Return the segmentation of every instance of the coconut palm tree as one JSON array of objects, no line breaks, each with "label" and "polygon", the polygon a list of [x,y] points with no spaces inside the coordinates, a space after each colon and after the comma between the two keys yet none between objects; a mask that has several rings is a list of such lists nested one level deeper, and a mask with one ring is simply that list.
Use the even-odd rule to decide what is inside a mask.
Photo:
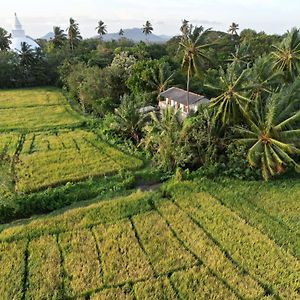
[{"label": "coconut palm tree", "polygon": [[227,67],[226,73],[221,67],[219,73],[219,80],[213,84],[207,84],[206,86],[211,89],[217,92],[218,96],[211,99],[210,107],[215,109],[215,115],[216,119],[220,119],[223,125],[229,125],[234,123],[240,118],[241,114],[241,109],[245,107],[250,104],[250,99],[247,94],[247,90],[245,87],[247,80],[247,70],[241,70],[239,65],[237,63],[233,63]]},{"label": "coconut palm tree", "polygon": [[248,43],[243,42],[239,45],[236,45],[235,48],[235,52],[233,53],[231,53],[230,57],[227,61],[231,63],[237,63],[244,67],[246,67],[252,62],[251,58],[250,51],[249,52],[250,47]]},{"label": "coconut palm tree", "polygon": [[171,71],[170,68],[169,64],[165,63],[161,63],[158,68],[158,70],[156,70],[152,68],[151,71],[151,79],[150,84],[153,88],[154,89],[153,94],[157,95],[157,100],[159,100],[160,96],[161,93],[167,89],[172,82],[174,78],[174,72]]},{"label": "coconut palm tree", "polygon": [[181,144],[182,136],[182,123],[180,120],[179,111],[175,111],[173,107],[168,107],[163,110],[159,117],[155,113],[151,113],[151,122],[148,122],[144,129],[144,137],[139,146],[143,146],[145,150],[149,152],[154,156],[154,160],[159,168],[163,169],[166,171],[171,171],[183,164],[190,158],[186,151],[185,153]]},{"label": "coconut palm tree", "polygon": [[290,31],[288,31],[288,34],[280,44],[279,46],[273,46],[275,50],[272,54],[274,59],[274,69],[281,71],[285,73],[285,77],[287,81],[292,81],[295,77],[299,75],[300,59],[300,33],[299,29],[294,28]]},{"label": "coconut palm tree", "polygon": [[236,126],[234,129],[238,137],[237,141],[245,145],[248,149],[247,159],[251,166],[260,169],[264,179],[267,180],[272,176],[282,173],[287,166],[293,166],[296,171],[300,172],[300,165],[295,161],[294,156],[300,154],[299,138],[300,134],[299,124],[300,118],[300,80],[299,78],[292,84],[278,93],[270,95],[266,102],[260,101],[256,104],[261,108],[247,112],[243,110],[243,114],[247,127]]},{"label": "coconut palm tree", "polygon": [[236,23],[232,22],[232,23],[229,28],[228,30],[228,34],[229,32],[232,36],[236,36],[238,35],[237,31],[239,30],[239,25]]},{"label": "coconut palm tree", "polygon": [[183,35],[187,35],[189,30],[189,21],[185,19],[182,21],[182,24],[180,28],[180,30],[182,34]]},{"label": "coconut palm tree", "polygon": [[74,49],[76,45],[82,38],[80,34],[78,23],[72,18],[70,18],[69,22],[69,26],[67,29],[69,44],[71,50],[75,50]]},{"label": "coconut palm tree", "polygon": [[121,28],[119,32],[119,36],[122,37],[123,37],[125,33],[123,29]]},{"label": "coconut palm tree", "polygon": [[66,40],[67,40],[66,35],[64,32],[64,30],[57,26],[54,26],[53,28],[54,36],[52,40],[53,46],[54,44],[54,48],[61,48],[64,44]]},{"label": "coconut palm tree", "polygon": [[137,96],[133,98],[132,96],[124,95],[121,99],[121,104],[115,111],[115,121],[112,125],[116,131],[125,137],[129,137],[130,138],[137,143],[139,143],[144,119],[142,114],[139,110],[140,106],[138,102],[140,101]]},{"label": "coconut palm tree", "polygon": [[152,33],[154,29],[153,28],[151,23],[149,22],[151,21],[146,21],[145,25],[143,25],[143,30],[142,28],[144,35],[145,33],[146,39],[148,42],[148,35]]},{"label": "coconut palm tree", "polygon": [[275,91],[281,86],[283,78],[283,73],[279,71],[274,71],[272,61],[270,55],[265,55],[256,59],[252,67],[247,70],[247,77],[248,79],[245,85],[245,89],[249,92],[249,98],[255,101],[259,100],[263,100]]},{"label": "coconut palm tree", "polygon": [[98,26],[94,29],[96,29],[100,39],[101,41],[104,34],[105,35],[107,32],[107,27],[103,21],[101,19],[98,23]]},{"label": "coconut palm tree", "polygon": [[195,27],[194,30],[191,24],[186,34],[183,35],[179,44],[179,51],[181,50],[183,51],[182,68],[187,69],[187,106],[189,112],[189,100],[190,80],[191,76],[195,73],[200,73],[200,69],[203,69],[205,62],[210,61],[209,57],[206,54],[206,50],[212,45],[205,42],[205,38],[206,34],[212,30],[210,29],[204,30],[203,26],[199,27]]},{"label": "coconut palm tree", "polygon": [[8,33],[5,29],[0,27],[0,50],[3,51],[7,51],[10,49],[11,39],[10,41],[11,37],[11,34],[8,34]]},{"label": "coconut palm tree", "polygon": [[31,46],[25,42],[22,42],[21,44],[21,48],[22,49],[18,50],[18,54],[20,61],[20,65],[24,67],[25,68],[29,68],[27,67],[32,66],[35,60],[35,53]]}]

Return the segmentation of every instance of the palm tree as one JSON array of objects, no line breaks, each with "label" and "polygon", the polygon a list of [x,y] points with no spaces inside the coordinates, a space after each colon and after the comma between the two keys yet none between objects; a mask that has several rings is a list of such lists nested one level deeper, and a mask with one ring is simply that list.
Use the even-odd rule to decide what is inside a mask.
[{"label": "palm tree", "polygon": [[74,50],[75,46],[78,42],[78,41],[82,39],[81,35],[80,34],[78,23],[72,18],[70,18],[69,23],[70,23],[68,28],[67,29],[68,34],[69,44],[71,50]]},{"label": "palm tree", "polygon": [[115,111],[115,121],[112,125],[116,131],[123,135],[124,137],[128,137],[132,139],[137,143],[139,143],[143,124],[144,120],[142,113],[140,113],[139,108],[138,102],[140,101],[137,97],[135,98],[131,97],[125,94],[121,99],[121,104]]},{"label": "palm tree", "polygon": [[25,42],[22,42],[21,44],[21,48],[22,49],[18,50],[18,54],[20,61],[20,65],[24,67],[25,69],[29,67],[30,66],[32,66],[35,60],[35,53],[31,46]]},{"label": "palm tree", "polygon": [[282,173],[287,166],[293,166],[296,171],[300,172],[300,165],[294,160],[294,156],[300,154],[299,136],[300,134],[299,124],[300,118],[300,79],[298,78],[293,84],[283,89],[278,93],[271,95],[266,102],[261,101],[257,104],[260,108],[249,112],[243,111],[244,117],[247,127],[236,126],[234,129],[238,137],[237,141],[245,145],[248,149],[247,159],[250,165],[261,170],[263,178],[267,180],[272,176]]},{"label": "palm tree", "polygon": [[121,28],[119,32],[119,36],[122,37],[123,37],[125,33],[123,29]]},{"label": "palm tree", "polygon": [[205,43],[205,37],[211,29],[204,30],[202,26],[200,27],[195,27],[194,30],[192,25],[190,25],[189,29],[186,34],[182,36],[179,46],[179,50],[183,50],[182,68],[187,69],[187,101],[188,113],[189,111],[189,98],[190,80],[191,76],[195,73],[200,73],[200,68],[204,69],[204,63],[210,60],[206,54],[206,50],[212,45]]},{"label": "palm tree", "polygon": [[148,42],[148,35],[152,33],[154,29],[153,28],[151,23],[149,22],[151,21],[146,21],[145,25],[143,25],[143,30],[142,28],[144,35],[145,33],[146,39]]},{"label": "palm tree", "polygon": [[0,27],[0,50],[3,51],[7,51],[10,49],[11,39],[10,41],[11,37],[11,34],[7,34],[9,33],[4,29]]},{"label": "palm tree", "polygon": [[284,72],[287,81],[292,81],[295,77],[299,75],[300,59],[300,33],[299,29],[293,28],[287,35],[284,39],[279,46],[273,46],[276,50],[272,53],[274,60],[274,69]]},{"label": "palm tree", "polygon": [[98,26],[94,29],[96,29],[98,34],[99,34],[100,40],[102,40],[103,34],[104,36],[107,32],[107,28],[106,30],[107,27],[103,21],[101,19],[98,23]]},{"label": "palm tree", "polygon": [[228,34],[229,32],[232,36],[236,36],[238,35],[237,31],[239,30],[239,25],[236,23],[232,22],[232,23],[229,28],[228,30]]},{"label": "palm tree", "polygon": [[154,160],[158,166],[158,167],[167,171],[172,171],[178,166],[184,163],[189,160],[189,156],[186,152],[182,151],[181,143],[182,137],[182,123],[180,120],[179,111],[175,111],[173,107],[168,107],[163,110],[158,119],[157,113],[151,113],[151,122],[148,122],[144,129],[145,134],[139,146],[143,146],[145,150],[149,152],[154,156]]},{"label": "palm tree", "polygon": [[231,53],[230,58],[227,60],[231,63],[237,63],[244,67],[246,67],[252,62],[251,59],[250,51],[250,47],[248,43],[243,42],[239,45],[236,45],[235,48],[235,52],[233,53]]},{"label": "palm tree", "polygon": [[181,25],[180,30],[182,34],[183,35],[187,35],[189,30],[189,21],[185,19],[182,21],[182,27]]},{"label": "palm tree", "polygon": [[171,71],[168,63],[161,63],[158,68],[158,70],[156,70],[152,68],[151,71],[151,79],[150,84],[154,89],[153,94],[157,95],[157,100],[159,100],[160,96],[161,93],[167,89],[172,82],[174,78],[174,72]]},{"label": "palm tree", "polygon": [[216,119],[220,119],[223,125],[229,125],[233,123],[239,119],[241,115],[241,109],[245,108],[251,101],[246,92],[245,85],[247,81],[247,70],[240,70],[240,66],[236,63],[233,63],[227,67],[226,73],[221,67],[219,73],[219,80],[213,84],[207,84],[206,86],[211,89],[217,92],[218,96],[211,99],[210,107],[215,109],[215,115]]},{"label": "palm tree", "polygon": [[53,28],[54,36],[52,40],[52,42],[54,46],[54,48],[61,48],[64,44],[66,40],[67,40],[66,35],[63,30],[59,27],[58,26],[54,26]]},{"label": "palm tree", "polygon": [[278,89],[282,82],[283,77],[283,73],[279,71],[274,71],[272,61],[270,55],[264,55],[264,56],[257,58],[252,67],[247,70],[247,77],[248,79],[245,85],[245,89],[249,92],[249,98],[255,101],[260,100],[264,101],[268,96]]}]

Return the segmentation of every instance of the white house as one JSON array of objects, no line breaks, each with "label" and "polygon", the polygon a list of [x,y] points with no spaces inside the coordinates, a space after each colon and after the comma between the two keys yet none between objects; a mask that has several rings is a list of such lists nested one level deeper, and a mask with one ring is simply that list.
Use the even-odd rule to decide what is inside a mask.
[{"label": "white house", "polygon": [[12,42],[10,46],[11,50],[16,51],[20,51],[21,49],[21,43],[25,42],[26,44],[30,45],[33,50],[34,50],[41,47],[30,37],[28,35],[27,37],[18,18],[15,12],[15,17],[14,28],[12,31]]},{"label": "white house", "polygon": [[188,103],[187,105],[188,99],[188,95],[187,91],[184,90],[176,87],[172,87],[167,90],[161,93],[160,96],[164,99],[161,101],[159,101],[159,106],[162,110],[163,109],[169,106],[173,107],[177,110],[180,110],[183,116],[187,115],[188,111],[192,111],[196,112],[198,109],[198,105],[209,103],[209,99],[208,99],[204,96],[190,92],[189,93],[189,110],[188,107]]}]

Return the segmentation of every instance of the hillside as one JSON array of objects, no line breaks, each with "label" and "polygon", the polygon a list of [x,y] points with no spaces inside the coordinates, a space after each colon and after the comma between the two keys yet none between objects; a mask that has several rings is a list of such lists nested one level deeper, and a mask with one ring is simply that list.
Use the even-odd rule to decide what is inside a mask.
[{"label": "hillside", "polygon": [[[132,28],[130,29],[124,29],[124,35],[121,37],[131,40],[135,42],[139,42],[141,41],[146,42],[159,43],[163,43],[167,41],[172,38],[170,36],[162,35],[157,35],[152,33],[150,34],[146,37],[141,28]],[[104,34],[103,39],[104,41],[117,40],[121,39],[119,33],[109,33],[105,35]],[[94,37],[97,38],[97,37],[98,36]]]},{"label": "hillside", "polygon": [[[249,185],[235,182],[223,183],[223,188],[219,189],[224,197],[219,200],[204,190],[218,191],[213,184],[204,180],[200,182],[185,182],[173,184],[164,187],[164,193],[156,192],[135,192],[128,196],[113,199],[59,212],[46,217],[29,220],[18,225],[3,226],[0,235],[0,260],[3,267],[0,271],[0,291],[3,299],[182,299],[299,299],[299,283],[297,279],[300,270],[299,253],[294,257],[287,247],[296,240],[296,232],[291,240],[286,235],[286,245],[280,246],[280,241],[271,237],[266,228],[261,227],[261,222],[271,217],[278,222],[277,228],[268,224],[274,234],[280,232],[289,233],[288,226],[299,226],[299,221],[293,220],[293,211],[299,211],[299,204],[291,197],[283,200],[280,193],[276,193],[278,185],[272,187],[255,183]],[[236,200],[230,192],[231,183],[236,185],[235,197],[248,193],[244,200],[245,205],[256,199],[261,199],[259,206],[264,212],[258,222],[258,206],[250,208],[246,211],[231,207],[228,199]],[[299,194],[299,183],[286,186],[280,183],[279,187],[289,193]],[[272,193],[272,199],[276,205],[270,206],[268,199],[262,197],[266,193]]]}]

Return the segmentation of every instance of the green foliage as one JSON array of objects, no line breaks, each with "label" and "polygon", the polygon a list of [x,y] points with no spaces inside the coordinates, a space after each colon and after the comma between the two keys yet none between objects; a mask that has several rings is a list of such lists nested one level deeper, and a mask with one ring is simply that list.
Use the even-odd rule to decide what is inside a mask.
[{"label": "green foliage", "polygon": [[210,107],[215,109],[215,118],[220,119],[223,125],[231,125],[235,123],[240,120],[241,114],[241,109],[249,104],[250,100],[245,91],[244,85],[247,80],[246,74],[247,76],[246,70],[241,70],[240,65],[234,62],[228,66],[226,72],[220,67],[218,81],[212,84],[206,86],[214,90],[218,93],[218,96],[212,99],[211,98]]},{"label": "green foliage", "polygon": [[294,79],[299,75],[300,51],[300,33],[299,29],[294,28],[288,32],[286,37],[283,40],[278,46],[274,46],[275,49],[273,53],[274,61],[274,69],[284,72],[286,80],[290,82]]},{"label": "green foliage", "polygon": [[159,118],[155,113],[151,113],[151,121],[144,128],[144,137],[142,140],[140,145],[147,151],[153,155],[153,163],[166,172],[170,172],[183,165],[189,160],[190,156],[186,150],[185,152],[187,146],[183,143],[184,135],[183,124],[179,117],[179,112],[170,107],[163,110]]},{"label": "green foliage", "polygon": [[132,96],[124,95],[121,100],[120,106],[115,110],[115,114],[113,118],[113,122],[109,125],[116,133],[126,138],[130,138],[137,144],[140,140],[141,135],[141,131],[143,124],[144,120],[143,115],[140,111],[144,100],[142,95]]},{"label": "green foliage", "polygon": [[8,34],[8,33],[5,29],[0,27],[0,51],[7,51],[10,49],[11,39],[10,41],[11,37],[11,34]]},{"label": "green foliage", "polygon": [[69,26],[67,29],[68,40],[70,49],[71,50],[73,51],[76,46],[77,46],[79,42],[82,38],[80,34],[79,27],[78,23],[72,18],[70,18],[69,21]]},{"label": "green foliage", "polygon": [[282,173],[286,167],[293,166],[296,171],[300,171],[299,164],[295,161],[294,157],[300,154],[300,149],[296,146],[299,139],[299,129],[298,129],[300,114],[299,110],[300,106],[299,97],[300,87],[299,89],[300,81],[298,78],[293,84],[282,89],[280,92],[273,94],[265,100],[258,100],[254,111],[244,112],[244,116],[247,127],[236,126],[235,131],[239,137],[238,141],[246,146],[248,150],[247,158],[250,165],[260,169],[265,180],[268,180],[270,176]]}]

